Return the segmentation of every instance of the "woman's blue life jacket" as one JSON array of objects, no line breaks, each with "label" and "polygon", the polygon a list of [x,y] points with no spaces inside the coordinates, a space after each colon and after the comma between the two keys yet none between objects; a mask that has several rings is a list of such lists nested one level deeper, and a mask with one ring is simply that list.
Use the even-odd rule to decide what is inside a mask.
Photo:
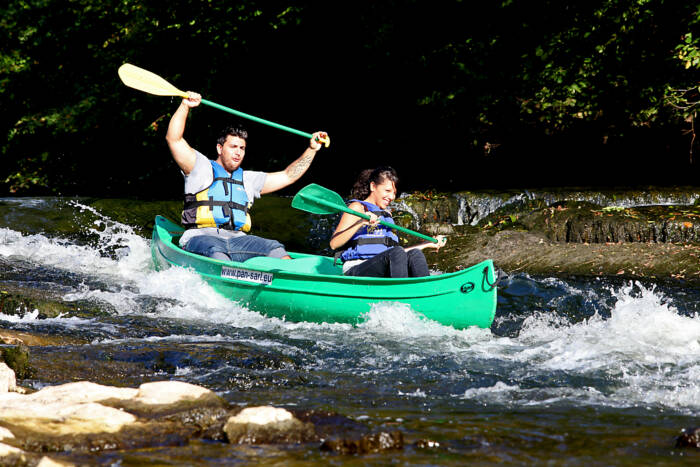
[{"label": "woman's blue life jacket", "polygon": [[213,170],[213,180],[210,186],[195,194],[185,194],[184,206],[182,214],[182,223],[185,228],[198,228],[211,227],[248,232],[251,226],[251,219],[248,211],[250,206],[243,182],[243,169],[239,167],[229,176],[228,172],[216,161],[210,160]]},{"label": "woman's blue life jacket", "polygon": [[[370,230],[370,226],[362,226],[345,245],[346,249],[339,254],[343,262],[352,260],[363,259],[368,259],[388,249],[399,245],[399,240],[396,234],[388,227],[378,224]],[[369,211],[378,216],[379,220],[391,223],[394,223],[390,213],[381,209],[373,203],[353,199],[348,202],[351,203],[357,201],[367,208]]]}]

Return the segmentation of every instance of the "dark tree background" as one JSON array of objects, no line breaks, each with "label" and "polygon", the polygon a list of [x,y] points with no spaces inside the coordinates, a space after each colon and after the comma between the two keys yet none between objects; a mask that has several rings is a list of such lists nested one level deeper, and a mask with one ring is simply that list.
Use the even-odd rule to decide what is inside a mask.
[{"label": "dark tree background", "polygon": [[[7,0],[0,8],[0,123],[1,141],[0,195],[48,194],[154,198],[178,198],[182,191],[180,176],[164,144],[165,128],[180,99],[153,96],[125,87],[117,77],[117,67],[127,62],[152,71],[184,90],[194,90],[214,102],[307,132],[326,129],[332,137],[331,147],[321,152],[307,174],[289,193],[312,181],[345,193],[360,169],[390,163],[399,171],[403,190],[458,190],[541,186],[668,185],[697,184],[698,168],[695,124],[700,98],[700,9],[694,2],[661,0],[505,0],[490,2],[403,0],[341,2],[258,0],[190,0],[167,3],[151,0]],[[250,133],[245,168],[260,170],[281,170],[305,149],[305,139],[244,119]],[[213,156],[217,131],[236,117],[203,105],[192,113],[185,136],[191,145]]]}]

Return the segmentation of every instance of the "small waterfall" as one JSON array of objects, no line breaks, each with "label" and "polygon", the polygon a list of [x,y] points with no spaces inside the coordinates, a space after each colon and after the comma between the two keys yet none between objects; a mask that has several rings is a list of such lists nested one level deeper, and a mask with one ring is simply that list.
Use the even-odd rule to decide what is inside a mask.
[{"label": "small waterfall", "polygon": [[459,202],[459,215],[457,221],[457,225],[465,225],[463,224],[475,225],[482,219],[492,213],[505,206],[516,204],[528,199],[527,193],[519,193],[511,195],[505,194],[473,193],[456,193],[452,195],[457,198]]},{"label": "small waterfall", "polygon": [[406,212],[410,214],[415,224],[414,227],[419,230],[421,226],[421,218],[416,211],[410,204],[406,202],[407,194],[403,194],[397,199],[392,202],[390,207],[393,212],[402,211]]},{"label": "small waterfall", "polygon": [[588,202],[605,207],[616,207],[627,208],[643,206],[664,205],[693,205],[700,197],[700,190],[692,188],[662,189],[652,188],[648,190],[607,190],[603,191],[589,190],[527,190],[495,193],[487,192],[458,192],[453,194],[459,201],[459,216],[452,222],[458,225],[467,224],[474,225],[487,216],[504,207],[532,201],[540,201],[547,206],[565,201],[577,201]]}]

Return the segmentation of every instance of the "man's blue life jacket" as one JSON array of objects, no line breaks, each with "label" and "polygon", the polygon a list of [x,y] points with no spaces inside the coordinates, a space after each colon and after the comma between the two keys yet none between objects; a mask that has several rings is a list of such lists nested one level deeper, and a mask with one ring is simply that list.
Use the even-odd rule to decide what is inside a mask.
[{"label": "man's blue life jacket", "polygon": [[195,194],[185,194],[184,208],[182,214],[182,224],[187,228],[215,227],[230,230],[237,230],[248,232],[251,226],[251,219],[248,212],[250,204],[243,183],[243,171],[240,167],[229,176],[228,172],[216,161],[210,160],[213,170],[213,182],[209,187]]}]

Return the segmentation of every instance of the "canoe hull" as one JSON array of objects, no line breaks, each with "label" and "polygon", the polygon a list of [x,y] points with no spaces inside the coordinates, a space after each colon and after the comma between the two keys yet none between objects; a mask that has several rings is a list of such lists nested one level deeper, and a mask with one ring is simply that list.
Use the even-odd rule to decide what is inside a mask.
[{"label": "canoe hull", "polygon": [[177,240],[182,232],[182,228],[158,215],[154,228],[151,248],[156,269],[162,269],[173,266],[192,268],[219,293],[251,309],[266,315],[284,318],[291,321],[358,323],[375,303],[398,302],[407,304],[414,311],[430,319],[459,329],[474,326],[489,328],[495,315],[497,291],[492,261],[488,260],[461,271],[422,278],[371,278],[343,276],[339,265],[333,265],[333,258],[291,252],[292,261],[269,258],[254,258],[243,263],[221,261],[186,252],[177,246]]}]

